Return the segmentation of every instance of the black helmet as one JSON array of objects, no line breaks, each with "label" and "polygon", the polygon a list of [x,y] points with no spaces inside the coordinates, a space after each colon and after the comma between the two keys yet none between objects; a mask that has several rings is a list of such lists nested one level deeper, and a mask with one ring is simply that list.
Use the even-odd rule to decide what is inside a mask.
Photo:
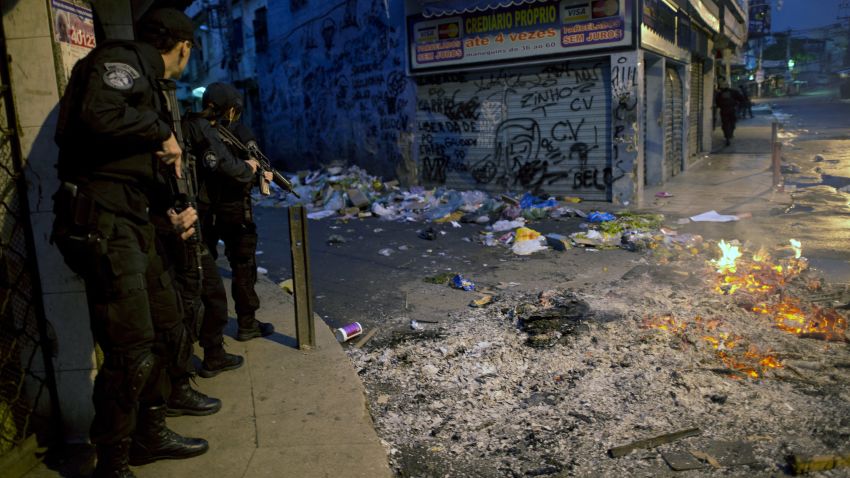
[{"label": "black helmet", "polygon": [[232,107],[236,108],[238,112],[241,112],[243,105],[242,97],[238,90],[230,84],[219,82],[215,82],[207,86],[203,94],[202,99],[204,107],[212,104],[217,112],[223,112]]},{"label": "black helmet", "polygon": [[160,8],[152,10],[144,15],[138,24],[140,37],[144,40],[165,36],[169,36],[176,40],[184,40],[194,42],[194,33],[195,27],[192,20],[181,11],[173,8]]}]

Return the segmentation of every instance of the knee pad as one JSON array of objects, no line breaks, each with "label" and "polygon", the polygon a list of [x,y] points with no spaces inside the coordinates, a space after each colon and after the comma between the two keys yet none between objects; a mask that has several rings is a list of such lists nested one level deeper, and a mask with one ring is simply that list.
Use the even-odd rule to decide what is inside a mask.
[{"label": "knee pad", "polygon": [[170,329],[157,332],[158,340],[161,344],[166,360],[169,375],[174,376],[185,375],[188,371],[188,365],[193,353],[192,340],[185,324],[181,322]]},{"label": "knee pad", "polygon": [[95,401],[102,403],[114,401],[124,410],[128,412],[136,408],[143,392],[149,385],[159,365],[158,358],[148,350],[134,356],[123,355],[109,358],[99,370],[95,383]]}]

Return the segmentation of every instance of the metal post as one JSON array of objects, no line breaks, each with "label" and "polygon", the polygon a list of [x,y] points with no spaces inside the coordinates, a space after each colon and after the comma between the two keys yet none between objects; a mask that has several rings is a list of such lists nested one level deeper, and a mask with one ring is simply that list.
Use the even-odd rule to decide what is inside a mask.
[{"label": "metal post", "polygon": [[782,142],[774,142],[773,145],[772,155],[773,177],[773,186],[778,187],[782,184],[781,165],[781,156]]},{"label": "metal post", "polygon": [[770,146],[771,144],[771,156],[773,176],[773,187],[778,187],[781,178],[780,159],[780,155],[777,149],[779,124],[777,121],[773,121],[772,124]]},{"label": "metal post", "polygon": [[307,219],[305,210],[303,206],[297,205],[289,208],[289,221],[292,267],[294,305],[296,324],[296,338],[299,350],[308,350],[315,347],[315,331],[310,274],[308,250]]}]

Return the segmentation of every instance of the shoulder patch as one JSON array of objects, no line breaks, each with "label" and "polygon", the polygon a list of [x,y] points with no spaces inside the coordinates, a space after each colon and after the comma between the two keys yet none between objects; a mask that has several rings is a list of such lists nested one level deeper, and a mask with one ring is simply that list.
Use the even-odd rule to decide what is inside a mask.
[{"label": "shoulder patch", "polygon": [[123,63],[103,63],[107,70],[103,75],[103,80],[106,85],[119,90],[129,90],[134,86],[135,80],[141,76],[135,68],[130,65]]},{"label": "shoulder patch", "polygon": [[208,150],[204,155],[203,160],[204,164],[208,169],[213,170],[217,167],[218,159],[214,152]]}]

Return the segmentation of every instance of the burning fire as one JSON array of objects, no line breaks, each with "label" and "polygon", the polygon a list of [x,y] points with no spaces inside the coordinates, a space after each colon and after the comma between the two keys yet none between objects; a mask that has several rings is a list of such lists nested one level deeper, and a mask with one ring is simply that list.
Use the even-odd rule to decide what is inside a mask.
[{"label": "burning fire", "polygon": [[801,242],[795,239],[790,239],[790,243],[795,253],[795,257],[794,258],[798,260],[801,259],[802,249],[802,247]]},{"label": "burning fire", "polygon": [[731,272],[732,273],[736,273],[736,261],[741,255],[740,251],[738,246],[734,246],[722,240],[718,244],[722,253],[722,257],[718,260],[711,260],[718,267],[717,272],[722,274]]},{"label": "burning fire", "polygon": [[678,320],[673,316],[668,314],[653,319],[647,318],[644,321],[643,328],[651,328],[665,331],[677,334],[683,333],[687,327],[687,322]]},{"label": "burning fire", "polygon": [[752,260],[744,260],[738,247],[722,241],[718,244],[723,256],[718,260],[711,261],[717,268],[718,275],[716,292],[727,295],[731,295],[740,290],[751,294],[764,295],[772,292],[798,275],[808,266],[806,259],[801,256],[801,245],[799,241],[792,239],[791,246],[795,254],[794,258],[784,259],[775,264],[771,264],[771,255],[762,247],[752,255]]},{"label": "burning fire", "polygon": [[703,337],[714,349],[717,356],[728,369],[743,373],[754,379],[764,375],[766,370],[783,367],[781,361],[772,355],[763,353],[754,345],[750,344],[744,353],[737,353],[738,345],[744,341],[742,337],[723,332],[716,337],[707,335]]},{"label": "burning fire", "polygon": [[703,333],[703,340],[709,344],[710,349],[726,368],[755,379],[763,376],[768,369],[782,368],[782,363],[774,356],[760,351],[757,346],[750,344],[745,351],[742,344],[746,343],[746,338],[724,331],[714,331],[722,324],[719,319],[705,320],[698,316],[694,317],[690,322],[675,317],[670,314],[644,319],[643,327],[659,330],[678,336],[685,336],[685,332],[689,327]]},{"label": "burning fire", "polygon": [[833,309],[824,309],[813,306],[810,313],[805,312],[799,300],[791,297],[785,297],[780,302],[773,304],[762,303],[753,307],[753,311],[763,315],[771,316],[779,329],[786,332],[807,337],[821,338],[830,341],[846,341],[845,333],[848,327],[847,319]]}]

